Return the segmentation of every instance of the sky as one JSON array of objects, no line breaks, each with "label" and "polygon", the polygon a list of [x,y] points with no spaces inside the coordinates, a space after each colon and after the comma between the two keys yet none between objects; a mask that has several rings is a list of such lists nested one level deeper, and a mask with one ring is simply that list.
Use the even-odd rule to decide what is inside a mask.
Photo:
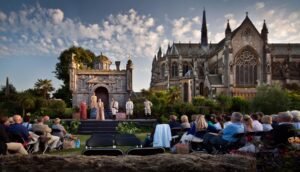
[{"label": "sky", "polygon": [[8,76],[11,83],[20,91],[32,88],[37,79],[51,79],[54,86],[57,90],[62,83],[55,76],[53,72],[59,56],[62,51],[74,45],[83,47],[92,51],[98,56],[101,52],[113,61],[121,60],[121,68],[125,68],[129,55],[134,62],[133,83],[133,91],[139,91],[143,88],[147,89],[150,85],[152,59],[161,45],[164,54],[169,43],[185,42],[200,43],[201,27],[203,8],[206,12],[209,42],[216,43],[224,38],[226,25],[228,18],[233,31],[244,20],[246,12],[260,33],[265,18],[269,32],[269,43],[300,43],[300,0],[262,0],[258,1],[254,0],[100,0],[0,0],[0,86],[4,85]]}]

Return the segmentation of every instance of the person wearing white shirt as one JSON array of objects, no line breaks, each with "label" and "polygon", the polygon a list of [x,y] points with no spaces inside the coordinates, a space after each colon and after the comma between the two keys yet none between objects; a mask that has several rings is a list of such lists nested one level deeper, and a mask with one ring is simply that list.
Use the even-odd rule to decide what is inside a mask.
[{"label": "person wearing white shirt", "polygon": [[253,131],[255,132],[259,131],[263,131],[263,127],[262,124],[258,121],[258,117],[259,118],[257,114],[252,114],[251,117],[253,121],[252,125],[253,123]]},{"label": "person wearing white shirt", "polygon": [[133,103],[130,98],[129,98],[127,102],[126,103],[126,114],[129,120],[131,114],[132,116],[133,114],[134,104]]},{"label": "person wearing white shirt", "polygon": [[150,117],[151,113],[151,108],[153,105],[151,101],[150,103],[150,101],[146,99],[144,102],[145,110],[145,116],[147,117],[148,114]]}]

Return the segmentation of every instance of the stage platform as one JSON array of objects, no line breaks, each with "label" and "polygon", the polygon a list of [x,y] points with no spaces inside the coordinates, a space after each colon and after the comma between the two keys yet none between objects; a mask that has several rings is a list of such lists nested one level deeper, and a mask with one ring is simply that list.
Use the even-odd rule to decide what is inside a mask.
[{"label": "stage platform", "polygon": [[153,125],[156,121],[156,119],[130,119],[116,120],[108,119],[104,121],[102,121],[91,119],[87,119],[89,120],[82,120],[80,121],[81,123],[78,130],[78,134],[83,134],[102,133],[113,133],[111,134],[117,133],[116,128],[119,122],[134,122],[137,126],[146,127],[152,127]]}]

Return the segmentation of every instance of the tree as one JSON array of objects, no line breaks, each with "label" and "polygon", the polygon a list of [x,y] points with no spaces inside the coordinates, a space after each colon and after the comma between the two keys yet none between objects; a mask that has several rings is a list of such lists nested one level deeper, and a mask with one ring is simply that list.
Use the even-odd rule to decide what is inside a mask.
[{"label": "tree", "polygon": [[25,115],[25,111],[31,109],[33,109],[35,106],[35,97],[33,96],[28,92],[24,91],[24,92],[19,93],[17,97],[18,97],[18,100],[19,104],[22,108],[22,113],[23,117]]},{"label": "tree", "polygon": [[85,49],[81,47],[77,47],[73,46],[68,49],[63,51],[58,58],[58,63],[56,64],[56,68],[54,72],[55,74],[58,79],[63,81],[63,84],[61,88],[56,91],[56,93],[54,93],[54,97],[63,99],[68,105],[70,105],[72,96],[70,91],[69,88],[69,79],[70,81],[69,74],[69,66],[71,62],[72,53],[76,55],[74,59],[77,64],[78,64],[80,68],[84,68],[85,65],[88,69],[89,68],[93,67],[93,62],[96,58],[95,54],[89,50]]},{"label": "tree", "polygon": [[53,91],[54,91],[54,87],[52,85],[51,80],[43,79],[38,79],[38,80],[35,84],[35,88],[45,99],[49,98],[49,94]]},{"label": "tree", "polygon": [[179,87],[171,87],[167,92],[167,100],[169,104],[175,104],[173,103],[177,102],[181,100],[181,93]]},{"label": "tree", "polygon": [[224,94],[219,94],[216,99],[217,100],[220,107],[221,107],[222,113],[223,115],[224,113],[224,111],[229,109],[229,107],[230,109],[232,105],[232,101],[231,97],[228,96]]},{"label": "tree", "polygon": [[265,113],[266,114],[270,114],[277,113],[281,111],[285,111],[288,110],[289,104],[289,100],[288,96],[287,91],[283,89],[278,85],[270,86],[265,86],[265,85],[257,88],[257,92],[252,102],[252,109],[256,111],[261,111]]}]

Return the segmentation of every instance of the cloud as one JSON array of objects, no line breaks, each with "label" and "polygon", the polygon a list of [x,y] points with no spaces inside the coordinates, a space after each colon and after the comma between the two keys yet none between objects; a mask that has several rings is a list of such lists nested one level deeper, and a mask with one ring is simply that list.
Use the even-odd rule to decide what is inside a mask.
[{"label": "cloud", "polygon": [[0,12],[0,22],[4,22],[5,21],[7,17],[6,14],[1,11]]},{"label": "cloud", "polygon": [[264,2],[257,2],[255,5],[256,9],[261,9],[265,7],[265,6]]},{"label": "cloud", "polygon": [[48,12],[49,16],[51,17],[52,21],[54,24],[58,24],[62,22],[64,17],[64,13],[59,9],[49,9]]},{"label": "cloud", "polygon": [[178,19],[174,19],[172,22],[172,35],[174,40],[179,42],[190,42],[188,41],[195,42],[199,42],[200,40],[201,34],[200,30],[201,28],[201,24],[200,17],[197,16],[191,19],[182,17]]}]

